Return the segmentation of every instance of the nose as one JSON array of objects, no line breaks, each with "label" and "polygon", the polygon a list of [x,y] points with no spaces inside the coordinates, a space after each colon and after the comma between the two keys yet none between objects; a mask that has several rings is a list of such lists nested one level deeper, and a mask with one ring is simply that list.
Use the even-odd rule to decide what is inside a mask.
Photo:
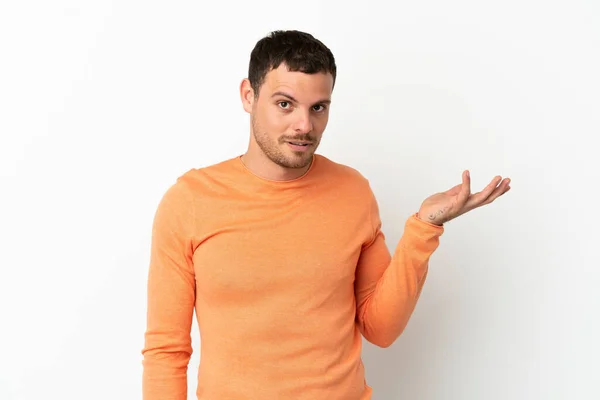
[{"label": "nose", "polygon": [[294,125],[294,129],[296,133],[300,133],[305,134],[311,132],[313,129],[313,125],[310,114],[311,113],[298,110],[297,118]]}]

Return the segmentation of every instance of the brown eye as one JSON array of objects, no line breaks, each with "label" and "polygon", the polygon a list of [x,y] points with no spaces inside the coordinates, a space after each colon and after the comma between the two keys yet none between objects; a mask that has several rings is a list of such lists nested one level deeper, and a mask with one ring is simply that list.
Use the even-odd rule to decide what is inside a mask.
[{"label": "brown eye", "polygon": [[318,112],[323,111],[324,111],[325,107],[324,105],[317,105],[313,106],[313,109]]},{"label": "brown eye", "polygon": [[289,108],[289,102],[285,101],[280,101],[282,102],[279,102],[280,107],[285,109]]}]

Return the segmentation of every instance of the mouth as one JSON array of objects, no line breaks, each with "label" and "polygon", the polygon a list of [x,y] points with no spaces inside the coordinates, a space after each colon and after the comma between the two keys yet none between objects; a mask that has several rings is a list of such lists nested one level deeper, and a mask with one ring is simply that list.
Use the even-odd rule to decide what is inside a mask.
[{"label": "mouth", "polygon": [[288,143],[295,146],[307,146],[311,144],[310,142],[305,142],[297,141],[291,142],[293,141],[289,141]]},{"label": "mouth", "polygon": [[299,152],[306,151],[312,146],[312,142],[292,141],[288,141],[287,143],[291,148],[293,150]]}]

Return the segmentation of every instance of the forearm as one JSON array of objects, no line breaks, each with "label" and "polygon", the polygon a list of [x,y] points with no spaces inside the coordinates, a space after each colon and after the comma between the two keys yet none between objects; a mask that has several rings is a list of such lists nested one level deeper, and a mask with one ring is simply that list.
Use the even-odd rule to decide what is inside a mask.
[{"label": "forearm", "polygon": [[187,400],[187,371],[192,352],[191,341],[191,330],[195,301],[195,274],[193,262],[193,228],[191,224],[194,216],[187,191],[183,185],[175,185],[169,189],[161,201],[154,220],[150,263],[147,287],[147,322],[143,352],[143,400]]},{"label": "forearm", "polygon": [[[171,345],[164,345],[168,343],[162,335],[149,332],[146,346],[144,351],[142,388],[144,400],[187,400],[187,371],[191,353],[191,348],[187,346],[178,346],[174,344],[178,342],[183,343],[186,341],[173,341]],[[152,335],[157,335],[153,339]]]},{"label": "forearm", "polygon": [[372,264],[363,266],[369,269],[370,273],[362,278],[361,286],[357,286],[357,297],[359,301],[357,309],[357,320],[363,334],[367,340],[379,346],[384,347],[391,345],[404,330],[415,308],[427,276],[430,257],[439,245],[439,237],[442,232],[442,228],[418,220],[414,215],[407,221],[404,234],[400,240],[392,256],[386,255],[385,245],[382,238],[369,249],[370,253],[368,262]]},{"label": "forearm", "polygon": [[[192,352],[190,332],[193,315],[193,289],[179,285],[179,301],[168,301],[169,298],[174,299],[175,292],[168,295],[162,285],[156,282],[155,289],[149,289],[148,323],[145,335],[145,344],[142,352],[143,356],[143,400],[187,400],[187,371]],[[150,283],[154,281],[153,276]]]}]

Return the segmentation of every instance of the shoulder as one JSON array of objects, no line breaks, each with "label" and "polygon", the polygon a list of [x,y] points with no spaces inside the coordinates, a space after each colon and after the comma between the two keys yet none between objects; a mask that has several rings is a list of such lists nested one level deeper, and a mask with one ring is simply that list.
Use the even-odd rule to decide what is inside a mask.
[{"label": "shoulder", "polygon": [[226,175],[232,168],[232,160],[227,160],[216,163],[196,168],[191,168],[177,176],[169,182],[164,194],[164,198],[174,201],[189,201],[195,197],[199,191],[203,191],[205,187],[210,186],[211,181],[219,180],[219,175]]},{"label": "shoulder", "polygon": [[170,181],[167,187],[163,189],[154,218],[159,222],[175,224],[192,223],[205,209],[210,208],[212,200],[219,197],[220,192],[230,185],[228,181],[235,170],[233,163],[235,159],[231,159],[197,168],[191,168]]},{"label": "shoulder", "polygon": [[219,162],[200,167],[190,169],[176,178],[174,185],[180,187],[180,191],[187,191],[193,197],[203,194],[207,194],[214,190],[219,190],[219,188],[227,187],[238,178],[239,172],[239,165],[238,157],[234,157]]},{"label": "shoulder", "polygon": [[319,154],[317,156],[317,160],[320,166],[321,172],[332,180],[336,181],[346,186],[350,186],[362,189],[370,189],[369,180],[359,170],[349,165],[338,162]]}]

